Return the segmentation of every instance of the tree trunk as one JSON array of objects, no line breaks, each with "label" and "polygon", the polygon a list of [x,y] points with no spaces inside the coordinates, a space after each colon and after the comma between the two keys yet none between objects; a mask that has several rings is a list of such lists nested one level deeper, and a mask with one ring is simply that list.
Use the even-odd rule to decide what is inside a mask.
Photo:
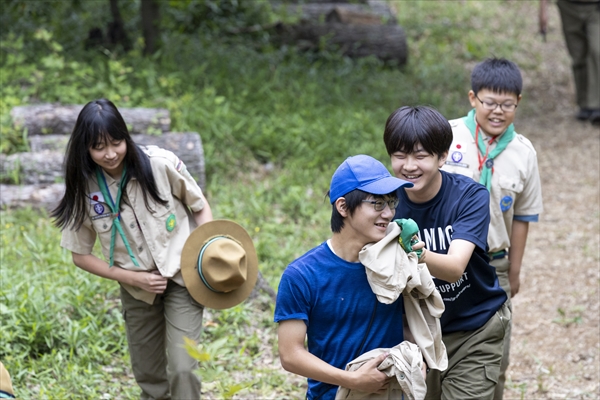
[{"label": "tree trunk", "polygon": [[[46,134],[70,134],[73,130],[78,116],[83,106],[81,105],[67,105],[41,104],[40,105],[24,106],[14,107],[11,111],[11,116],[14,124],[17,129],[27,129],[27,135],[30,136]],[[163,133],[169,131],[171,122],[168,110],[164,109],[136,108],[120,108],[119,110],[130,130],[130,134],[147,133]]]},{"label": "tree trunk", "polygon": [[111,13],[113,19],[111,23],[109,23],[108,30],[108,38],[109,42],[113,45],[121,44],[125,52],[131,50],[131,43],[125,30],[123,21],[120,12],[118,4],[118,0],[109,0]]},{"label": "tree trunk", "polygon": [[322,40],[326,38],[326,45],[333,50],[340,49],[344,55],[355,58],[373,55],[383,60],[396,60],[400,66],[407,62],[408,52],[406,37],[404,30],[399,25],[349,25],[338,23],[305,23],[297,25],[279,25],[280,38],[286,44],[300,44],[305,50],[315,50],[321,47]]},{"label": "tree trunk", "polygon": [[[317,3],[291,4],[280,4],[273,6],[279,10],[284,10],[291,15],[299,17],[303,22],[314,23],[318,23],[329,22],[328,15],[337,8],[339,14],[353,14],[361,17],[345,23],[356,23],[360,24],[361,20],[366,21],[370,24],[377,23],[382,24],[393,25],[397,23],[397,19],[394,10],[389,7],[387,3],[371,2],[361,4],[338,2],[322,2]],[[332,22],[340,22],[344,23],[344,21],[337,21],[333,20]]]},{"label": "tree trunk", "polygon": [[157,39],[159,36],[159,4],[157,0],[141,0],[140,6],[142,30],[145,43],[143,54],[147,56],[153,54],[157,48]]}]

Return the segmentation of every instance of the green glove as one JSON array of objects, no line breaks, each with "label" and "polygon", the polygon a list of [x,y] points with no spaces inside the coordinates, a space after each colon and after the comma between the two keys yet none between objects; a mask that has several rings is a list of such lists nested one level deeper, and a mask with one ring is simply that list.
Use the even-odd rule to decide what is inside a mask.
[{"label": "green glove", "polygon": [[[410,219],[397,219],[393,221],[398,224],[401,229],[401,233],[398,240],[402,248],[408,253],[413,252],[412,246],[418,242],[418,239],[414,236],[418,234],[419,229],[417,224],[414,220]],[[422,249],[420,249],[415,251],[418,257],[420,257],[422,253]]]}]

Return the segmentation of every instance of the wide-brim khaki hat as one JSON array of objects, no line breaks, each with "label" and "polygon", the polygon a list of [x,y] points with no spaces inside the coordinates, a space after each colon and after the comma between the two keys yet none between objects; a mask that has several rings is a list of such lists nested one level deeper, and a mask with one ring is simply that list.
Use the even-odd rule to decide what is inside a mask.
[{"label": "wide-brim khaki hat", "polygon": [[203,306],[214,309],[224,309],[233,307],[248,298],[256,283],[258,275],[258,259],[252,239],[242,226],[230,220],[214,220],[198,226],[190,235],[184,245],[181,256],[181,270],[184,282],[191,296]]}]

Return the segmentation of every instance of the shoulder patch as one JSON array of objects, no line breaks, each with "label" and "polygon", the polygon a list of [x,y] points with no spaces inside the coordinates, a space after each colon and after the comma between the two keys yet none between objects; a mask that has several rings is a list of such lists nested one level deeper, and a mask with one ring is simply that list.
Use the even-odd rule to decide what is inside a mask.
[{"label": "shoulder patch", "polygon": [[176,165],[176,170],[181,173],[182,170],[185,169],[185,165],[182,160],[181,161],[178,157]]}]

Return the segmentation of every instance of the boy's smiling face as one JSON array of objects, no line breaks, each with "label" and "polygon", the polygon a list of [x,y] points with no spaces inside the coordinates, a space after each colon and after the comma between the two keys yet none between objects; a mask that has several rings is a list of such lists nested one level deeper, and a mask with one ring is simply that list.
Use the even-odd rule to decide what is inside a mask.
[{"label": "boy's smiling face", "polygon": [[[497,136],[505,132],[509,125],[512,124],[515,118],[516,108],[510,112],[505,111],[497,104],[508,105],[516,105],[520,101],[521,97],[513,93],[497,93],[487,89],[482,89],[476,94],[471,90],[469,93],[469,99],[472,107],[475,108],[476,120],[485,133],[492,136]],[[484,103],[492,104],[496,106],[494,110],[487,109]]]}]

